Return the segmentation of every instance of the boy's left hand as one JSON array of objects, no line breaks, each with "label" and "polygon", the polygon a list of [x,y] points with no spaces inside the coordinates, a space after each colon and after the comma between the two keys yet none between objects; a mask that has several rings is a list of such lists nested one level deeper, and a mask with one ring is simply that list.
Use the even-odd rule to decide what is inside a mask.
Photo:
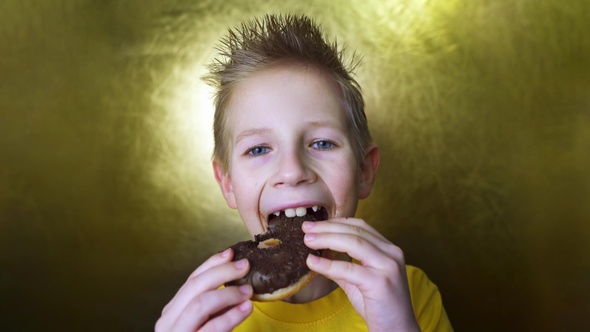
[{"label": "boy's left hand", "polygon": [[359,264],[346,261],[334,260],[310,255],[307,260],[309,268],[333,280],[344,290],[355,309],[363,317],[370,331],[420,331],[413,312],[406,274],[404,255],[400,248],[390,242],[378,232],[361,219],[349,218],[337,218],[326,221],[316,222],[305,222],[302,228],[305,233],[305,244],[312,249],[328,249],[345,253],[357,260]]}]

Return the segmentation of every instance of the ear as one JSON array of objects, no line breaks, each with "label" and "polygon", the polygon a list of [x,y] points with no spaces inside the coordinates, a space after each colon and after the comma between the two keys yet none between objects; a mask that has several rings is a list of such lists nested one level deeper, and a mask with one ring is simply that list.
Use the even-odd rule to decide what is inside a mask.
[{"label": "ear", "polygon": [[230,208],[237,208],[237,206],[233,189],[233,186],[231,182],[231,177],[223,169],[222,164],[217,160],[213,160],[213,166],[215,177],[220,188],[227,203]]},{"label": "ear", "polygon": [[360,177],[359,194],[359,198],[362,199],[366,198],[370,195],[380,160],[379,151],[377,146],[373,144],[368,149],[362,164],[361,163]]}]

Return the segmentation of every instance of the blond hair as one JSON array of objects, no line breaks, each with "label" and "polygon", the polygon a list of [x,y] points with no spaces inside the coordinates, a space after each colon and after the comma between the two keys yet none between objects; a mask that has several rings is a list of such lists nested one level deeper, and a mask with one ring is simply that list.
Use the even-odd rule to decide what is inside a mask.
[{"label": "blond hair", "polygon": [[311,19],[303,15],[267,15],[261,18],[245,22],[235,29],[231,29],[218,47],[221,57],[209,65],[209,74],[202,78],[215,88],[214,145],[213,158],[220,162],[224,172],[228,172],[230,155],[229,137],[226,131],[227,117],[227,105],[234,86],[241,81],[257,72],[284,63],[296,63],[313,66],[328,74],[337,84],[341,93],[342,104],[351,121],[354,154],[360,164],[363,161],[367,148],[372,142],[364,109],[364,102],[360,87],[351,74],[358,63],[355,57],[346,65],[344,60],[343,51],[336,42],[329,42],[318,25]]}]

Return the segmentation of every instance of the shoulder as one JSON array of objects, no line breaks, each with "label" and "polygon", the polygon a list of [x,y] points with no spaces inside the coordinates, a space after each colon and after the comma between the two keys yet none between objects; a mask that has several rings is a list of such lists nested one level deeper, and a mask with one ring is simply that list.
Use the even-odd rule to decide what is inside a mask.
[{"label": "shoulder", "polygon": [[423,270],[417,267],[410,265],[406,265],[406,272],[409,285],[411,291],[415,290],[420,291],[430,290],[434,290],[438,291],[438,287],[431,281]]},{"label": "shoulder", "polygon": [[425,331],[453,331],[450,323],[444,308],[441,295],[438,288],[428,277],[424,271],[411,265],[406,265],[406,271],[408,282],[414,313],[422,330]]}]

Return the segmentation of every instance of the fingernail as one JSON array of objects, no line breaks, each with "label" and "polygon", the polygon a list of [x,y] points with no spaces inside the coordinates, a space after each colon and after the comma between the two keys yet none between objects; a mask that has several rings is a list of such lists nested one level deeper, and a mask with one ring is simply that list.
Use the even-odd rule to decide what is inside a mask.
[{"label": "fingernail", "polygon": [[229,256],[231,248],[229,248],[227,249],[222,252],[221,253],[221,257],[226,258]]},{"label": "fingernail", "polygon": [[313,228],[315,224],[314,222],[306,221],[302,224],[303,229],[308,230]]},{"label": "fingernail", "polygon": [[316,234],[314,233],[307,233],[306,235],[305,233],[304,240],[307,241],[312,241],[316,238]]},{"label": "fingernail", "polygon": [[252,287],[248,284],[247,284],[239,287],[239,290],[242,294],[246,295],[250,295],[252,292]]},{"label": "fingernail", "polygon": [[246,259],[242,259],[235,262],[234,265],[237,269],[242,269],[246,267],[248,263],[248,260]]},{"label": "fingernail", "polygon": [[249,300],[245,302],[244,302],[241,304],[239,306],[240,311],[245,312],[251,311],[250,310],[252,305],[250,301]]},{"label": "fingernail", "polygon": [[312,254],[309,254],[308,257],[308,261],[312,264],[318,264],[320,262],[320,258],[319,257]]}]

